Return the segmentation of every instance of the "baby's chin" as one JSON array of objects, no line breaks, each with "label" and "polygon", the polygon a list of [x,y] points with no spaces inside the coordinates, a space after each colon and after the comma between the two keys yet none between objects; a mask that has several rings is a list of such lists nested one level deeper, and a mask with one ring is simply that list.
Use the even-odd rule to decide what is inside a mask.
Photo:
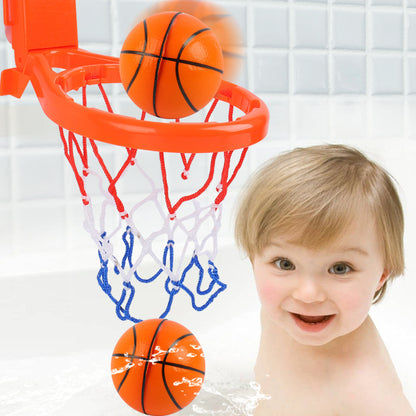
[{"label": "baby's chin", "polygon": [[317,348],[326,346],[330,346],[334,341],[341,336],[305,336],[301,336],[298,334],[294,334],[288,331],[288,334],[291,339],[300,346]]}]

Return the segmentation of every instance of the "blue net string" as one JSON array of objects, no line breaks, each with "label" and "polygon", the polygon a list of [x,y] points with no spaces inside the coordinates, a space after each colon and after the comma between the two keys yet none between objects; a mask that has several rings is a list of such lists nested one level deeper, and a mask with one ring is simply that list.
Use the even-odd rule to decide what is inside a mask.
[{"label": "blue net string", "polygon": [[103,291],[115,305],[116,316],[122,320],[129,320],[136,324],[143,320],[133,315],[131,308],[134,302],[137,289],[134,284],[146,284],[154,282],[158,278],[165,279],[164,288],[168,298],[164,303],[163,309],[160,313],[159,318],[165,318],[171,310],[174,303],[175,296],[182,291],[188,296],[194,310],[201,311],[207,308],[221,292],[228,286],[220,280],[218,270],[213,261],[209,259],[207,270],[203,267],[197,254],[193,253],[192,257],[180,275],[179,279],[172,279],[166,270],[173,271],[175,256],[175,244],[174,240],[168,240],[164,248],[162,258],[164,267],[160,267],[152,276],[144,278],[136,269],[132,274],[131,281],[124,281],[121,272],[134,268],[133,257],[135,238],[128,225],[122,239],[124,244],[124,254],[119,266],[113,266],[114,278],[118,286],[122,285],[122,291],[117,295],[109,281],[110,270],[109,261],[103,253],[106,240],[106,233],[101,234],[102,243],[98,253],[100,264],[100,269],[97,275],[97,281]]}]

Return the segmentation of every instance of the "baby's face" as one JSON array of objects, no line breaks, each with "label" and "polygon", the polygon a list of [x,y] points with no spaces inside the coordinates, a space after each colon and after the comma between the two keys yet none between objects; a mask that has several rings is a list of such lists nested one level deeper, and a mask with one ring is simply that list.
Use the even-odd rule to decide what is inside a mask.
[{"label": "baby's face", "polygon": [[367,317],[375,292],[381,287],[388,275],[385,269],[381,243],[376,228],[374,218],[364,215],[355,221],[330,248],[315,250],[291,243],[289,237],[280,236],[273,239],[263,252],[253,258],[253,268],[264,317],[272,322],[288,333],[293,339],[304,345],[324,345],[339,337],[350,333],[357,329]]}]

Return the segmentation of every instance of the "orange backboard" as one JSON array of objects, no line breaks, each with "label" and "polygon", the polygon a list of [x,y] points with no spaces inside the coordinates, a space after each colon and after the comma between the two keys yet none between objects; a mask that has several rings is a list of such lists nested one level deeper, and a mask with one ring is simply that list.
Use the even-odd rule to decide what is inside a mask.
[{"label": "orange backboard", "polygon": [[76,5],[75,0],[3,0],[4,20],[8,40],[12,43],[13,48],[15,52],[15,60],[17,69],[23,70],[28,52],[32,51],[50,49],[57,49],[67,47],[77,47],[78,43],[76,13]]}]

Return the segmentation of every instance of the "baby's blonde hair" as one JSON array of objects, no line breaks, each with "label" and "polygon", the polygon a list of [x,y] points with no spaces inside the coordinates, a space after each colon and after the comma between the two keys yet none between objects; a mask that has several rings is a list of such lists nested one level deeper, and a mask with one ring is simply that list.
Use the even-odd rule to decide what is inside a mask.
[{"label": "baby's blonde hair", "polygon": [[[303,148],[298,148],[274,158],[256,173],[247,186],[240,202],[236,220],[235,235],[237,244],[243,248],[251,260],[271,242],[272,238],[281,235],[294,235],[294,243],[313,248],[324,248],[333,243],[356,217],[366,210],[374,216],[378,232],[382,242],[386,269],[389,271],[389,280],[404,273],[403,237],[404,223],[402,206],[391,176],[379,165],[369,160],[359,151],[351,147],[340,145],[322,145]],[[385,284],[374,294],[374,304],[381,299],[387,289]]]}]

